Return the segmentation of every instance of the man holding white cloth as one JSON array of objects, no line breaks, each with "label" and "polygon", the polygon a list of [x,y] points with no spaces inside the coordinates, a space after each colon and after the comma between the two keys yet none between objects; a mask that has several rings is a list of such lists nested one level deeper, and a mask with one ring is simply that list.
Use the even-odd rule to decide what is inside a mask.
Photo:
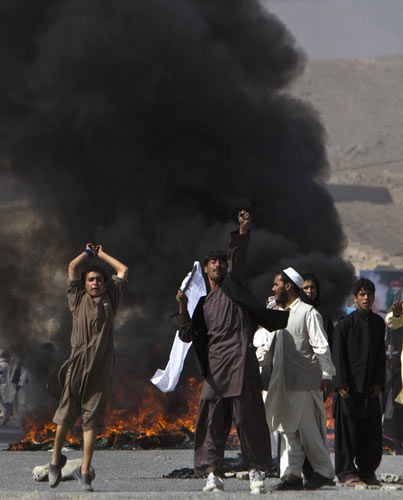
[{"label": "man holding white cloth", "polygon": [[[274,277],[273,289],[277,304],[282,308],[290,311],[287,327],[277,331],[273,342],[262,343],[257,350],[258,361],[262,367],[272,358],[273,365],[265,404],[267,419],[271,432],[279,431],[281,436],[280,482],[276,490],[317,489],[333,480],[334,472],[327,445],[326,428],[326,418],[322,395],[327,396],[331,388],[331,380],[335,372],[321,315],[314,307],[301,301],[299,296],[304,280],[291,266]],[[301,472],[306,455],[314,470],[313,476],[303,484]]]}]

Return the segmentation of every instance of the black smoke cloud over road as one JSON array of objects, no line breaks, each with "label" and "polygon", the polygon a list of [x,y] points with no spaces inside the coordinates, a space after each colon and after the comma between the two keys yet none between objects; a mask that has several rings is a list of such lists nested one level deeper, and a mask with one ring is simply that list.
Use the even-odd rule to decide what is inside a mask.
[{"label": "black smoke cloud over road", "polygon": [[208,248],[223,247],[238,208],[246,207],[252,210],[256,229],[251,242],[251,285],[262,298],[269,292],[272,273],[280,267],[297,264],[301,272],[317,272],[326,283],[321,297],[335,312],[340,306],[352,282],[352,269],[339,258],[344,243],[341,226],[331,198],[320,184],[326,178],[328,167],[325,148],[325,132],[314,109],[284,93],[286,86],[304,70],[304,57],[283,25],[261,8],[257,0],[218,1],[214,0],[47,0],[5,0],[0,4],[1,78],[0,155],[9,162],[8,175],[18,179],[29,192],[33,211],[41,221],[36,229],[20,233],[18,249],[5,233],[1,233],[0,263],[3,279],[1,329],[8,343],[26,344],[42,341],[41,318],[57,318],[59,326],[47,336],[66,352],[70,328],[65,300],[53,277],[80,251],[87,240],[103,243],[106,249],[131,266],[130,287],[126,296],[118,339],[121,371],[134,366],[148,374],[165,358],[173,335],[166,315],[176,306],[173,299],[178,283],[195,258],[201,258]]}]

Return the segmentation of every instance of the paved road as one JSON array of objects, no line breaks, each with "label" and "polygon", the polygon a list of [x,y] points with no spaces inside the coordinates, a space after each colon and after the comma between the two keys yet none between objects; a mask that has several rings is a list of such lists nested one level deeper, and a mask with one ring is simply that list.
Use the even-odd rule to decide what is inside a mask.
[{"label": "paved road", "polygon": [[12,426],[0,426],[0,451],[8,447],[8,443],[16,442],[22,438],[24,434],[24,431],[16,425]]},{"label": "paved road", "polygon": [[[208,494],[201,492],[205,479],[167,479],[162,477],[177,468],[192,467],[192,450],[153,450],[151,451],[95,451],[94,461],[97,477],[93,483],[96,493],[82,493],[77,481],[63,481],[56,490],[51,490],[47,483],[35,482],[32,478],[32,470],[34,466],[48,463],[51,452],[14,452],[0,451],[0,499],[17,500],[61,499],[66,500],[92,498],[99,500],[152,499],[192,500],[209,498]],[[346,499],[369,500],[375,499],[402,500],[403,490],[356,490],[348,488],[330,487],[319,491],[276,493],[269,494],[271,499],[294,500],[306,498],[322,500]],[[225,480],[225,493],[209,494],[212,498],[244,499],[249,498],[248,482],[233,478]],[[380,472],[403,474],[403,456],[385,456],[380,468]],[[81,451],[67,451],[68,460],[81,457]],[[268,486],[272,486],[279,480],[272,479],[267,480]],[[235,457],[237,452],[228,452],[227,456]]]}]

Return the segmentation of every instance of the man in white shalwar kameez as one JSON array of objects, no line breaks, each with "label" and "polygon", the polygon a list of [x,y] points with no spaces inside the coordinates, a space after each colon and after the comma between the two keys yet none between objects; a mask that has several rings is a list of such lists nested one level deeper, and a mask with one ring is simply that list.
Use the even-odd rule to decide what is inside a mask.
[{"label": "man in white shalwar kameez", "polygon": [[[335,372],[321,315],[314,307],[301,301],[299,295],[304,279],[292,268],[288,268],[274,278],[273,289],[277,303],[281,308],[291,310],[287,327],[277,331],[273,340],[269,337],[257,348],[257,357],[262,367],[272,359],[271,377],[265,402],[267,421],[271,432],[279,431],[281,436],[280,476],[282,481],[275,489],[280,490],[317,489],[333,480],[334,472],[328,449],[326,433],[326,417],[323,399],[323,395],[327,396],[331,389],[331,380]],[[314,469],[314,475],[303,484],[302,471],[305,455]]]}]

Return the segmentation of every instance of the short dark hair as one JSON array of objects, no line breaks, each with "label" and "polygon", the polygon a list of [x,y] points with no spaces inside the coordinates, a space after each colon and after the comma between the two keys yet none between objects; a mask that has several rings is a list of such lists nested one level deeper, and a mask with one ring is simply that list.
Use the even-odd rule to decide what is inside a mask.
[{"label": "short dark hair", "polygon": [[320,286],[319,281],[316,276],[310,273],[306,273],[302,275],[303,280],[306,281],[311,281],[315,284],[317,291],[317,297],[319,297],[320,290]]},{"label": "short dark hair", "polygon": [[217,260],[226,262],[227,264],[227,255],[225,252],[218,250],[210,250],[207,255],[205,259],[204,258],[203,266],[207,265],[209,261],[213,260]]},{"label": "short dark hair", "polygon": [[366,278],[360,278],[354,283],[353,290],[353,296],[357,296],[361,289],[362,289],[367,292],[369,292],[373,294],[375,294],[375,287],[374,283],[370,280]]},{"label": "short dark hair", "polygon": [[108,280],[108,276],[105,269],[102,266],[94,264],[93,265],[89,265],[81,274],[81,279],[84,284],[85,284],[87,274],[91,272],[95,272],[100,273],[103,277],[105,284]]},{"label": "short dark hair", "polygon": [[282,273],[279,273],[284,284],[285,283],[289,283],[291,284],[294,291],[299,294],[300,290],[300,289],[284,272],[280,272]]}]

